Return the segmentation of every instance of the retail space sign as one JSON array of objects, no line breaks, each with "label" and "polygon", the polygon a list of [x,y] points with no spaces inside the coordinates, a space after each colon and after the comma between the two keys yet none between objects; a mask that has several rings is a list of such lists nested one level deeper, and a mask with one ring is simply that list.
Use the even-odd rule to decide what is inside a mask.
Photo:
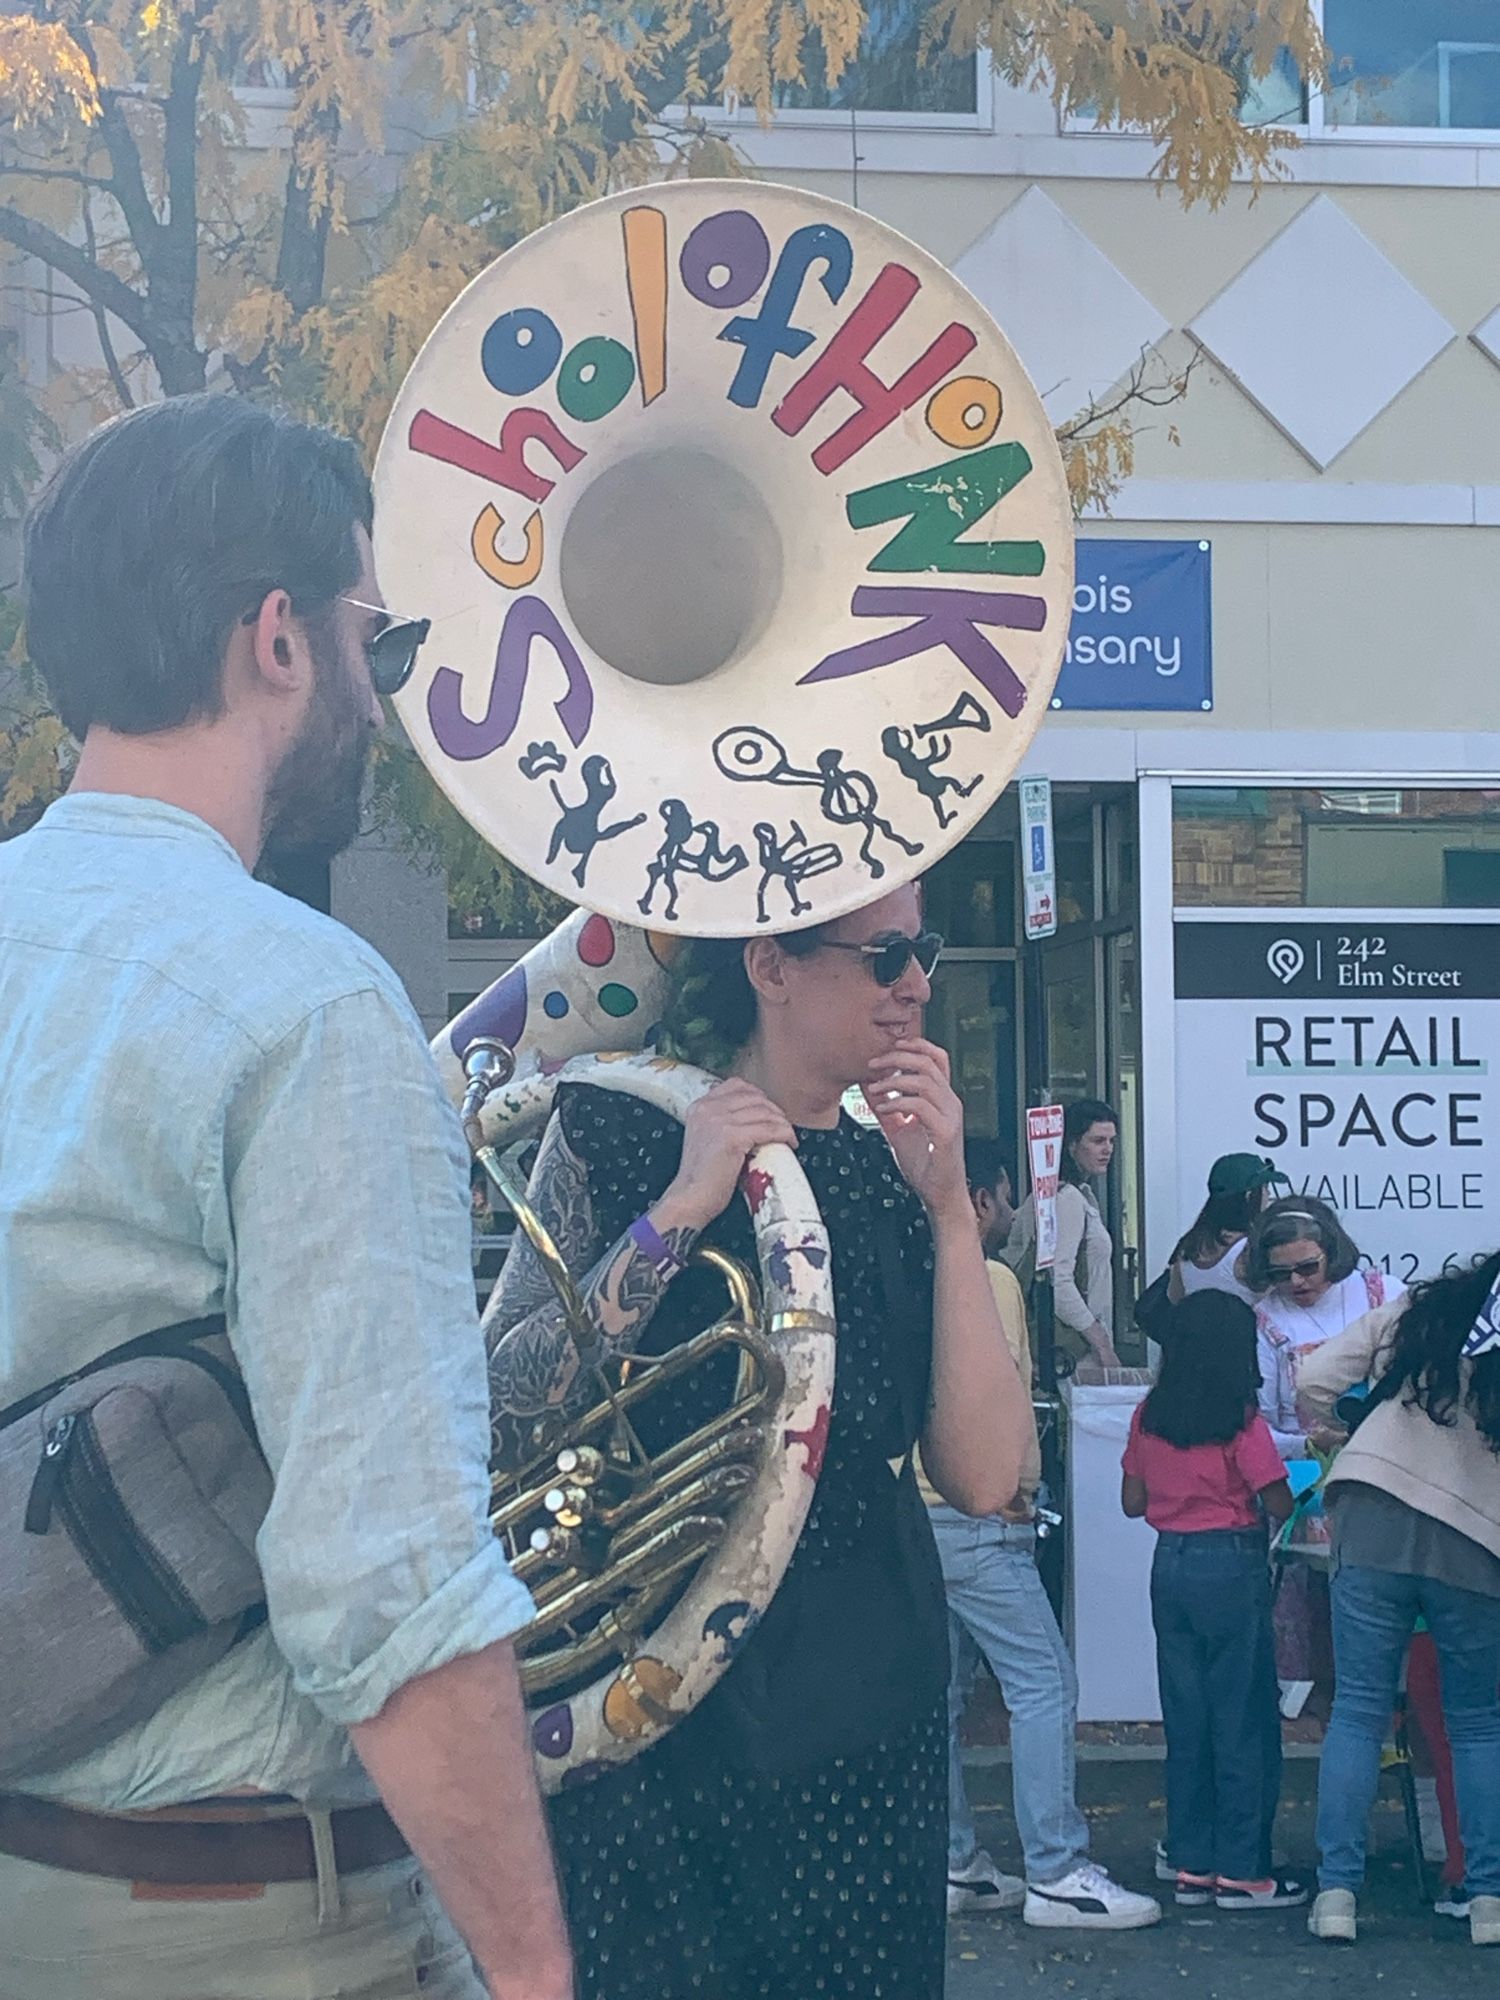
[{"label": "retail space sign", "polygon": [[1023,852],[1024,934],[1029,941],[1053,935],[1057,929],[1055,866],[1052,808],[1052,788],[1050,778],[1040,777],[1020,781],[1020,806]]},{"label": "retail space sign", "polygon": [[1285,921],[1206,910],[1174,926],[1178,1204],[1183,1227],[1202,1205],[1208,1168],[1218,1155],[1239,1150],[1270,1155],[1298,1192],[1313,1194],[1334,1206],[1361,1251],[1402,1282],[1496,1246],[1500,1176],[1492,1159],[1500,1124],[1500,921],[1362,910],[1344,913],[1288,911]]},{"label": "retail space sign", "polygon": [[1051,706],[1063,710],[1203,711],[1212,710],[1211,544],[1206,541],[1114,540],[1084,538],[1077,541],[1073,615],[1070,636]]},{"label": "retail space sign", "polygon": [[1036,1227],[1036,1269],[1050,1268],[1055,1262],[1057,1235],[1057,1204],[1064,1125],[1064,1110],[1060,1104],[1029,1108],[1026,1114],[1028,1157]]}]

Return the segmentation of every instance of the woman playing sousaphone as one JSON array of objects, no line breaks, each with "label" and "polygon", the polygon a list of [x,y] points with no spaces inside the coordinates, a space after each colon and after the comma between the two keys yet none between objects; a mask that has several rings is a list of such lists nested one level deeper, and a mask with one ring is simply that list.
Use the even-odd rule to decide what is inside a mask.
[{"label": "woman playing sousaphone", "polygon": [[[582,1283],[589,1314],[614,1354],[663,1352],[709,1325],[723,1307],[718,1280],[683,1260],[700,1243],[754,1260],[746,1156],[765,1144],[793,1144],[828,1228],[838,1312],[838,1367],[827,1437],[807,1440],[817,1492],[781,1588],[713,1692],[673,1731],[634,1760],[552,1800],[553,1827],[577,1960],[580,2000],[832,1994],[875,2000],[941,2000],[944,1955],[946,1618],[940,1573],[911,1461],[915,1445],[944,1497],[970,1513],[994,1512],[1011,1497],[1019,1476],[1028,1402],[999,1326],[966,1191],[960,1107],[942,1054],[920,1032],[941,939],[922,930],[919,888],[910,883],[856,913],[789,936],[691,942],[681,951],[662,1032],[665,1049],[724,1077],[678,1124],[636,1097],[564,1082],[532,1176],[531,1199]],[[520,1238],[498,1285],[491,1380],[497,1443],[525,1456],[539,1414],[580,1410],[593,1398],[544,1267]],[[701,1422],[716,1392],[711,1369],[665,1398],[673,1427]],[[866,1131],[840,1108],[849,1086],[862,1086],[880,1129]]]}]

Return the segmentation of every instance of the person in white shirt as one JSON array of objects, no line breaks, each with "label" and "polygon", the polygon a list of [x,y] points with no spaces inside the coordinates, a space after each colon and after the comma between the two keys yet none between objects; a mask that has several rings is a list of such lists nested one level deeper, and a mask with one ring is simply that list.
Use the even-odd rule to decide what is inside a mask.
[{"label": "person in white shirt", "polygon": [[1290,1190],[1290,1183],[1270,1159],[1249,1153],[1234,1153],[1218,1157],[1209,1171],[1206,1202],[1172,1254],[1167,1297],[1174,1304],[1200,1290],[1224,1290],[1253,1307],[1257,1299],[1242,1276],[1243,1252],[1249,1232],[1266,1203],[1269,1189],[1279,1184]]}]

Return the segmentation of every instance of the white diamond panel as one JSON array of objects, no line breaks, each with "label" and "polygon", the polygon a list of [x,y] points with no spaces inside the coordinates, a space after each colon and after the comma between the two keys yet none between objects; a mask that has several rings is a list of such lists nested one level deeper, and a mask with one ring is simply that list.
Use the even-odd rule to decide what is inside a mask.
[{"label": "white diamond panel", "polygon": [[1190,324],[1187,330],[1321,471],[1335,459],[1456,337],[1451,325],[1329,197],[1319,195]]},{"label": "white diamond panel", "polygon": [[1043,190],[1033,185],[955,262],[954,272],[990,311],[1015,348],[1055,421],[1063,422],[1110,389],[1171,325]]}]

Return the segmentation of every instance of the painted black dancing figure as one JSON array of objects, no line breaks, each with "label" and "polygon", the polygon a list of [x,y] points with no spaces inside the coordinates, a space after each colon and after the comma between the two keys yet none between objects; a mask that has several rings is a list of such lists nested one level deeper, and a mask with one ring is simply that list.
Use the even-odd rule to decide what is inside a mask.
[{"label": "painted black dancing figure", "polygon": [[763,924],[770,921],[765,897],[772,883],[779,880],[787,891],[793,916],[804,914],[811,906],[801,897],[800,884],[835,869],[843,863],[840,851],[832,842],[810,847],[801,826],[794,820],[784,840],[771,823],[759,821],[753,829],[762,873],[757,893],[757,921]]},{"label": "painted black dancing figure", "polygon": [[560,810],[546,858],[550,865],[564,849],[578,858],[572,877],[581,889],[585,884],[588,863],[596,846],[644,824],[646,815],[642,813],[607,827],[601,825],[603,811],[616,794],[617,784],[609,760],[600,754],[585,758],[579,773],[585,790],[582,800],[571,804],[565,800],[555,779],[549,779],[549,788]]},{"label": "painted black dancing figure", "polygon": [[665,920],[674,921],[677,915],[679,874],[714,883],[725,881],[749,865],[743,849],[737,844],[723,850],[719,826],[713,821],[695,821],[684,801],[669,798],[658,807],[665,834],[657,855],[648,868],[647,888],[637,904],[643,915],[650,914],[658,886],[666,887]]},{"label": "painted black dancing figure", "polygon": [[[958,1507],[984,1515],[1006,1503],[1019,1478],[1028,1402],[1003,1340],[964,1183],[961,1110],[942,1053],[920,1037],[928,978],[901,942],[921,932],[919,891],[908,885],[860,913],[781,938],[687,943],[677,961],[662,1046],[726,1074],[678,1126],[639,1100],[579,1084],[562,1086],[531,1180],[531,1199],[581,1281],[586,1304],[613,1353],[662,1353],[709,1325],[723,1307],[720,1281],[680,1262],[700,1240],[754,1260],[743,1168],[756,1147],[794,1141],[828,1229],[839,1318],[839,1369],[815,1497],[781,1589],[700,1708],[635,1759],[555,1798],[549,1806],[577,1964],[578,2000],[820,2000],[942,2000],[946,1893],[946,1612],[932,1538],[911,1462],[919,1438],[928,1475]],[[491,1378],[493,1428],[502,1459],[529,1456],[539,1417],[565,1418],[592,1398],[546,1274],[520,1238],[497,1286]],[[675,1387],[660,1420],[675,1434],[702,1421],[727,1386],[701,1372]],[[867,1133],[840,1111],[845,1089],[864,1084],[884,1129]],[[644,1214],[674,1257],[646,1255],[629,1231]]]},{"label": "painted black dancing figure", "polygon": [[951,773],[939,769],[952,754],[952,738],[945,735],[927,735],[924,756],[918,751],[914,730],[892,725],[883,730],[881,741],[884,754],[933,806],[939,828],[946,828],[957,815],[943,805],[944,796],[952,794],[961,799],[969,797],[982,781],[982,773],[965,784]]}]

